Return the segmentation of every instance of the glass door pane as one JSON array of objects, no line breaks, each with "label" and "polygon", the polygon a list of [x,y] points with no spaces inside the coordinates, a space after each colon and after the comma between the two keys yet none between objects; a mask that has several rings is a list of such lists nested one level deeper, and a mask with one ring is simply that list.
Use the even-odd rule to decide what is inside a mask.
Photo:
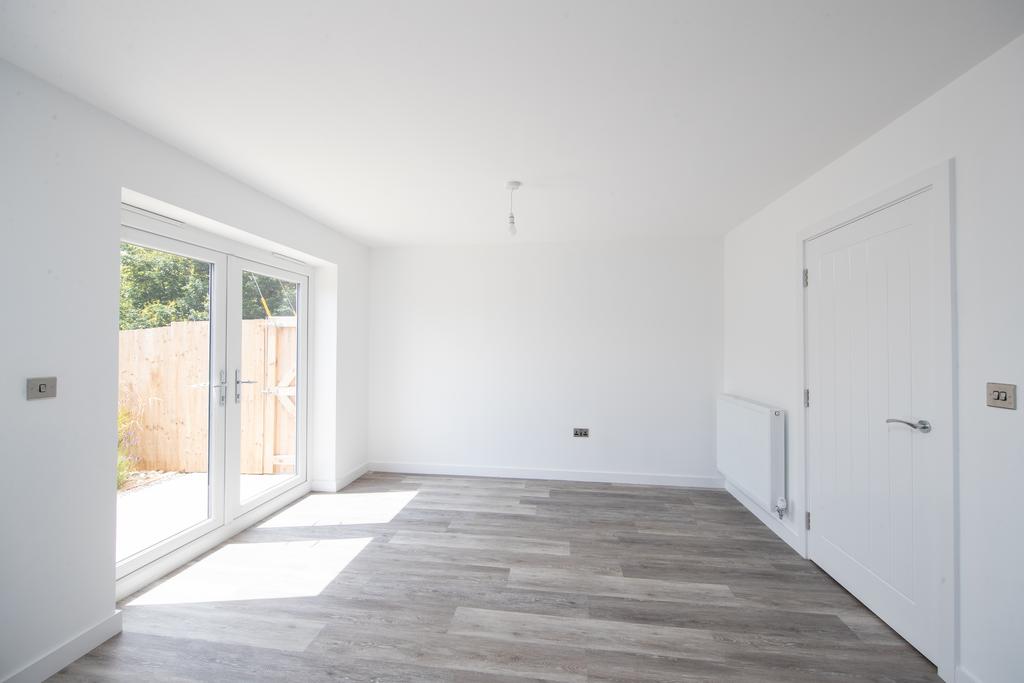
[{"label": "glass door pane", "polygon": [[116,562],[144,554],[160,554],[159,545],[215,518],[211,497],[212,415],[222,403],[223,388],[218,386],[223,365],[211,361],[217,347],[211,324],[216,290],[214,272],[218,257],[203,258],[202,252],[187,245],[179,245],[188,255],[155,247],[165,245],[174,250],[175,242],[138,233],[138,243],[122,242],[119,339],[119,400],[118,413]]},{"label": "glass door pane", "polygon": [[299,473],[299,400],[300,282],[245,268],[240,265],[232,271],[239,273],[240,282],[232,282],[240,288],[240,357],[236,372],[236,401],[239,412],[239,500],[243,506],[271,490],[297,477]]}]

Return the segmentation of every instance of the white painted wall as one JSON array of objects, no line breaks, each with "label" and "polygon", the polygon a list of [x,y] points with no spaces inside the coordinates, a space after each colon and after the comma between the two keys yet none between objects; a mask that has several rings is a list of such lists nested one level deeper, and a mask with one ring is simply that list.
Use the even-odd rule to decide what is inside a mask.
[{"label": "white painted wall", "polygon": [[[670,483],[720,484],[714,461],[714,402],[720,370],[721,239],[691,238],[622,242],[374,249],[371,259],[371,361],[370,442],[372,468]],[[575,426],[591,428],[589,440],[571,437]]]},{"label": "white painted wall", "polygon": [[[1019,681],[1024,673],[1024,579],[1024,519],[1018,503],[1024,472],[1024,412],[985,408],[985,381],[1004,381],[1024,385],[1024,309],[1021,296],[1024,244],[1024,38],[1020,38],[730,232],[725,239],[724,390],[800,411],[798,268],[797,234],[808,226],[949,158],[955,158],[956,240],[959,355],[960,548],[961,596],[961,676],[987,683]],[[802,441],[797,434],[791,440],[791,472],[803,467]],[[802,489],[794,496],[801,505],[795,518],[802,519]],[[790,485],[803,485],[797,477]]]},{"label": "white painted wall", "polygon": [[[0,61],[0,229],[4,259],[0,279],[6,328],[0,351],[0,549],[0,679],[5,679],[84,631],[112,617],[114,609],[114,551],[119,215],[123,186],[314,255],[336,266],[337,384],[334,420],[336,456],[328,459],[329,479],[357,467],[365,461],[366,417],[366,340],[367,250],[240,183],[5,63]],[[58,375],[58,399],[25,402],[25,377]],[[321,377],[320,387],[334,383]]]}]

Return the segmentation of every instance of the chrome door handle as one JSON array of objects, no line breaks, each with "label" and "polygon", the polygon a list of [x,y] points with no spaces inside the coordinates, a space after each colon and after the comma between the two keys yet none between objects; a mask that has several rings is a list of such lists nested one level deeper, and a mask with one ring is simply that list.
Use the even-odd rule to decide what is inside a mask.
[{"label": "chrome door handle", "polygon": [[218,396],[220,405],[224,405],[226,400],[226,389],[227,385],[226,376],[226,371],[222,370],[219,374],[219,383],[217,384],[202,383],[189,385],[193,388],[202,388],[219,389]]},{"label": "chrome door handle", "polygon": [[235,399],[236,403],[239,403],[241,398],[241,384],[257,384],[260,382],[253,380],[245,380],[241,378],[240,370],[236,368],[235,375]]},{"label": "chrome door handle", "polygon": [[916,423],[894,418],[888,418],[885,423],[897,423],[902,424],[922,433],[929,433],[932,428],[931,424],[926,420],[920,420]]}]

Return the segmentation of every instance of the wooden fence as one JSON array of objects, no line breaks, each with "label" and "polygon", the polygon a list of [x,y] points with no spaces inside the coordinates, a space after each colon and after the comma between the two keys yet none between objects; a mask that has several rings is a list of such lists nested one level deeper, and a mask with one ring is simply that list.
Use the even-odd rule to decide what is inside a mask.
[{"label": "wooden fence", "polygon": [[[119,403],[135,417],[134,437],[130,450],[136,469],[190,472],[206,472],[208,467],[209,407],[218,408],[217,393],[204,386],[209,380],[209,322],[176,322],[166,327],[121,331],[119,342]],[[296,445],[296,329],[294,317],[276,317],[269,320],[242,320],[242,377],[258,383],[242,385],[241,416],[241,473],[246,474],[293,473]],[[233,370],[228,372],[227,402],[234,401]]]}]

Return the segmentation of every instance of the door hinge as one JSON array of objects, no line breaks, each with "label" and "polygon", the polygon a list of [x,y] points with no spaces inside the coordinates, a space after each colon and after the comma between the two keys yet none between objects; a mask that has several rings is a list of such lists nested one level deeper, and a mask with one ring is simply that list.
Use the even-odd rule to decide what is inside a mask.
[{"label": "door hinge", "polygon": [[803,277],[803,287],[808,287],[809,283],[809,273],[808,269],[804,269],[802,277]]},{"label": "door hinge", "polygon": [[809,408],[810,404],[810,394],[809,389],[805,388],[804,397],[804,406]]},{"label": "door hinge", "polygon": [[805,529],[810,531],[811,527],[811,512],[807,511],[806,513],[805,511]]}]

